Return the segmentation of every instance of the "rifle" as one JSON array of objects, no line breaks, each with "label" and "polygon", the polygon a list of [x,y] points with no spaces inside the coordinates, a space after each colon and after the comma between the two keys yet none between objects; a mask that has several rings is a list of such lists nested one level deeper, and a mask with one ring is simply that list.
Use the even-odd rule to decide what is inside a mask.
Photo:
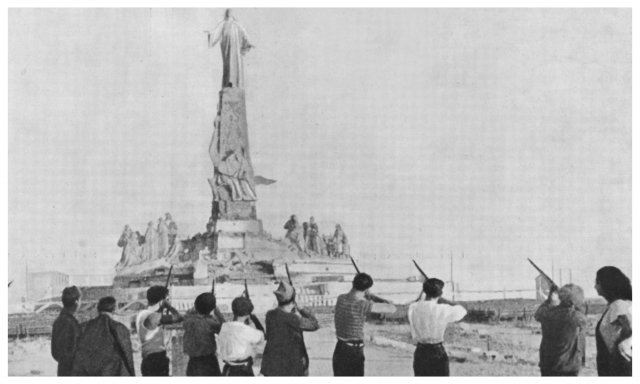
[{"label": "rifle", "polygon": [[352,263],[355,268],[357,273],[361,273],[356,263],[352,257],[353,256],[349,256],[350,259]]},{"label": "rifle", "polygon": [[413,262],[416,267],[421,274],[427,281],[428,277],[424,271],[421,268],[418,264],[413,258],[412,260]]},{"label": "rifle", "polygon": [[250,300],[250,296],[247,284],[247,281],[245,277],[244,282],[244,286],[245,290],[244,293],[246,298]]},{"label": "rifle", "polygon": [[290,273],[288,266],[287,262],[286,264],[285,262],[285,267],[287,276],[288,278],[289,283],[293,288],[293,285]]},{"label": "rifle", "polygon": [[215,297],[215,281],[216,277],[215,274],[215,270],[213,273],[212,280],[211,292]]},{"label": "rifle", "polygon": [[547,280],[547,282],[553,286],[558,287],[556,283],[545,273],[530,259],[529,258],[527,259],[531,264],[540,274],[542,276]]},{"label": "rifle", "polygon": [[[286,272],[288,279],[289,283],[293,289],[293,284],[288,266],[288,265],[286,262],[285,265]],[[299,310],[297,304],[294,299],[294,310],[299,312]]]},{"label": "rifle", "polygon": [[[379,297],[373,294],[369,293],[368,296],[372,301],[380,303],[392,304],[392,302],[388,300]],[[349,256],[350,259],[355,269],[358,274],[361,273],[360,270],[352,256]]]},{"label": "rifle", "polygon": [[[419,271],[426,281],[428,280],[428,276],[426,274],[421,268],[418,264],[413,258],[412,260],[415,266]],[[416,302],[420,300],[424,291],[421,290],[417,299],[415,300]]]},{"label": "rifle", "polygon": [[[173,267],[173,265],[171,265],[168,273],[166,282],[165,284],[165,288],[167,291],[168,293],[168,289],[171,279]],[[169,313],[167,309],[165,308],[160,310],[161,314],[165,313],[165,312]],[[165,299],[166,301],[166,298]],[[164,301],[163,302],[164,304]]]},{"label": "rifle", "polygon": [[165,285],[165,288],[168,289],[170,283],[173,267],[173,265],[171,265],[169,271]]}]

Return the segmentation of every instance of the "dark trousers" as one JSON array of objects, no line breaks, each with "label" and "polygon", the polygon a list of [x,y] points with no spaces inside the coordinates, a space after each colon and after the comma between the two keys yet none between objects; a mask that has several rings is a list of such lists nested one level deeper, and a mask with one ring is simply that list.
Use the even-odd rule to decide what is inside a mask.
[{"label": "dark trousers", "polygon": [[449,361],[448,356],[441,342],[438,344],[418,344],[414,354],[414,358],[413,367],[415,376],[449,376]]},{"label": "dark trousers", "polygon": [[338,340],[334,352],[332,361],[334,376],[364,376],[364,367],[365,357],[363,351],[363,346],[358,347],[350,345],[343,341]]},{"label": "dark trousers", "polygon": [[166,354],[166,350],[162,352],[159,352],[150,354],[142,360],[141,366],[141,370],[142,376],[169,376],[169,360]]},{"label": "dark trousers", "polygon": [[249,358],[245,364],[239,365],[230,365],[227,363],[225,364],[223,369],[222,376],[255,376],[253,370],[253,359]]},{"label": "dark trousers", "polygon": [[57,374],[57,376],[72,376],[73,366],[73,361],[62,361],[58,363]]},{"label": "dark trousers", "polygon": [[220,376],[220,369],[218,360],[215,354],[205,355],[207,356],[190,357],[187,365],[186,374],[188,376]]},{"label": "dark trousers", "polygon": [[578,376],[578,372],[566,372],[556,371],[549,369],[545,369],[541,368],[541,376]]}]

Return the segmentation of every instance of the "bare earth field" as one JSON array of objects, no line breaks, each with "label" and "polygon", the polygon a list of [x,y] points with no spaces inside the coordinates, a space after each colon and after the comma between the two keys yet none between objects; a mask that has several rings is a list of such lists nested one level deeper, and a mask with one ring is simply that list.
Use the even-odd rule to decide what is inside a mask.
[{"label": "bare earth field", "polygon": [[[476,324],[462,323],[450,325],[447,329],[445,336],[445,346],[450,356],[452,376],[540,376],[538,365],[541,336],[539,323],[534,322],[508,322],[496,324]],[[405,343],[411,343],[409,324],[373,324],[367,326],[372,334]],[[596,351],[594,329],[598,316],[590,316],[587,338],[586,363],[579,376],[597,376],[596,365]]]}]

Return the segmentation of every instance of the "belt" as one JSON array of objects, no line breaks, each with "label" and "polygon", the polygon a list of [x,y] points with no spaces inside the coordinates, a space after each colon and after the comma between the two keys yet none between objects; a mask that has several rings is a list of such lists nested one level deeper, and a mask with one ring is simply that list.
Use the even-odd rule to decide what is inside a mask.
[{"label": "belt", "polygon": [[417,343],[417,346],[426,347],[436,347],[441,346],[444,344],[441,342],[437,342],[439,343]]},{"label": "belt", "polygon": [[252,357],[248,357],[248,358],[240,360],[228,361],[224,361],[225,363],[231,366],[245,366],[249,365],[253,363],[253,361]]},{"label": "belt", "polygon": [[364,342],[361,340],[348,340],[350,341],[338,339],[338,342],[341,342],[349,346],[356,348],[363,348],[364,346]]}]

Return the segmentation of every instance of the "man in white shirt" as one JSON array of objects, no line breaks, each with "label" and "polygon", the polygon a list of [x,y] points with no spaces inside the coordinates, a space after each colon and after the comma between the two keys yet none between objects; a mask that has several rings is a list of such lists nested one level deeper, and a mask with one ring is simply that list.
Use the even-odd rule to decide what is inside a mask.
[{"label": "man in white shirt", "polygon": [[[220,358],[224,361],[223,376],[254,376],[253,369],[253,357],[255,353],[254,348],[256,345],[264,341],[264,328],[256,316],[252,312],[254,308],[251,301],[245,297],[238,297],[233,300],[232,305],[232,309],[234,316],[234,321],[224,323],[218,336],[218,350]],[[251,320],[254,324],[255,328],[248,325]]]},{"label": "man in white shirt", "polygon": [[[141,372],[143,376],[169,376],[169,368],[170,362],[167,356],[165,342],[163,325],[173,324],[183,321],[182,315],[171,305],[168,297],[169,292],[166,287],[157,285],[149,288],[146,293],[149,307],[139,312],[136,318],[136,328],[141,344],[140,348],[142,357]],[[166,310],[169,314],[162,314]]]},{"label": "man in white shirt", "polygon": [[444,282],[438,279],[430,278],[423,285],[423,290],[426,296],[425,300],[410,304],[408,311],[408,318],[413,339],[417,344],[413,366],[415,376],[449,376],[449,361],[446,351],[443,346],[443,339],[446,328],[449,323],[461,320],[467,313],[464,307],[441,297],[444,286]]}]

